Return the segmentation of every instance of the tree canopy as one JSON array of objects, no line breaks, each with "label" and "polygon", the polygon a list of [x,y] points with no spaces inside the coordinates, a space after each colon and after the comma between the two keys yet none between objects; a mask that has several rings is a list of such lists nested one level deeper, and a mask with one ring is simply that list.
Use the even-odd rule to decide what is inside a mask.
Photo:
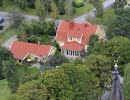
[{"label": "tree canopy", "polygon": [[130,8],[125,8],[127,9],[119,9],[115,11],[116,15],[116,19],[110,24],[110,29],[109,27],[110,31],[110,35],[109,33],[108,37],[113,38],[115,35],[115,37],[118,36],[122,36],[130,39],[130,17],[129,19],[130,13]]}]

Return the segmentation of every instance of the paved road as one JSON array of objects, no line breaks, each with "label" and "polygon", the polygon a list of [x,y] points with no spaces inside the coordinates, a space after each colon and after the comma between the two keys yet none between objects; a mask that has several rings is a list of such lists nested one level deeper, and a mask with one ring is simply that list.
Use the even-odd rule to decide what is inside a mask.
[{"label": "paved road", "polygon": [[[96,17],[95,13],[96,11],[95,7],[94,9],[92,9],[89,13],[79,16],[78,17],[73,19],[74,21],[80,23],[84,23],[87,19],[87,17],[91,18],[95,18]],[[112,7],[115,1],[116,0],[106,0],[103,4],[103,9],[104,11]]]}]

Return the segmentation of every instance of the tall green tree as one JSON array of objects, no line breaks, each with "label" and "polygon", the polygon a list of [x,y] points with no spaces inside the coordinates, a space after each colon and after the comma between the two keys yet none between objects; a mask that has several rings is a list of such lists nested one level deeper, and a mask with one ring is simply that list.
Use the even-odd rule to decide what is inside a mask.
[{"label": "tall green tree", "polygon": [[127,3],[127,0],[115,0],[114,7],[115,9],[124,8],[124,7]]},{"label": "tall green tree", "polygon": [[51,6],[51,16],[55,21],[57,19],[59,12],[57,7],[55,3],[52,1]]},{"label": "tall green tree", "polygon": [[37,0],[37,2],[35,4],[36,8],[36,12],[39,17],[40,20],[43,21],[45,20],[46,16],[46,10],[44,5],[42,1],[41,0]]},{"label": "tall green tree", "polygon": [[40,83],[39,81],[31,81],[26,83],[25,84],[20,86],[18,89],[16,94],[12,95],[9,99],[10,100],[46,100],[52,97],[49,96],[51,96],[45,85]]},{"label": "tall green tree", "polygon": [[95,76],[94,78],[94,76],[89,69],[88,66],[84,65],[85,64],[80,64],[82,62],[79,60],[77,61],[80,62],[79,64],[77,63],[76,62],[76,61],[68,63],[65,63],[60,67],[68,77],[69,79],[69,83],[71,84],[73,92],[74,93],[73,100],[98,100],[97,97],[99,91],[98,84],[99,82]]},{"label": "tall green tree", "polygon": [[25,9],[27,6],[27,0],[16,0],[17,4],[21,9]]},{"label": "tall green tree", "polygon": [[15,63],[16,62],[12,59],[14,58],[10,58],[8,61],[4,61],[2,62],[3,66],[3,73],[8,82],[8,87],[9,85],[10,91],[11,93],[15,93],[19,85],[19,78],[18,73]]},{"label": "tall green tree", "polygon": [[8,50],[8,49],[0,46],[0,80],[5,78],[3,74],[3,68],[2,61],[8,61],[11,57],[12,59],[12,55]]},{"label": "tall green tree", "polygon": [[108,29],[110,29],[110,33],[109,33],[108,37],[111,37],[109,38],[116,36],[114,37],[121,36],[122,36],[130,39],[130,17],[129,19],[130,13],[130,8],[125,8],[127,9],[120,9],[116,10],[115,14],[116,12],[116,19],[110,24],[110,28]]},{"label": "tall green tree", "polygon": [[57,4],[57,5],[59,12],[60,15],[64,15],[65,13],[65,4],[64,0],[59,0]]},{"label": "tall green tree", "polygon": [[102,0],[92,0],[92,3],[94,7],[95,7],[97,11],[96,12],[96,16],[100,18],[103,16],[103,11]]},{"label": "tall green tree", "polygon": [[98,35],[92,34],[89,38],[88,45],[92,47],[93,47],[95,43],[99,41],[99,39]]},{"label": "tall green tree", "polygon": [[73,95],[72,88],[70,84],[69,83],[68,77],[67,76],[64,72],[63,70],[56,69],[52,71],[47,71],[43,73],[41,77],[39,78],[40,82],[46,86],[48,91],[49,91],[52,97],[53,98],[59,100],[63,100],[72,99]]},{"label": "tall green tree", "polygon": [[124,71],[124,75],[123,80],[124,78],[123,83],[123,92],[124,98],[125,100],[129,100],[130,98],[130,94],[129,96],[130,90],[130,76],[129,78],[130,74],[130,63],[126,65]]},{"label": "tall green tree", "polygon": [[109,58],[105,56],[99,55],[94,55],[92,54],[87,57],[85,62],[88,67],[89,67],[93,74],[94,76],[95,74],[95,76],[99,81],[99,89],[100,87],[99,95],[97,96],[101,97],[102,96],[102,92],[106,91],[104,90],[109,90],[108,86],[111,85],[111,80],[110,82],[111,78],[111,62]]}]

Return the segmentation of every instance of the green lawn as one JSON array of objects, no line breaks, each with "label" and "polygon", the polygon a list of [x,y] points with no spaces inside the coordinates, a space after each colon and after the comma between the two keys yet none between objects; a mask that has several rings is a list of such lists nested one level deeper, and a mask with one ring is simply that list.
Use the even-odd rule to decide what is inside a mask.
[{"label": "green lawn", "polygon": [[50,43],[50,39],[48,34],[44,34],[46,35],[42,35],[41,38],[42,40],[40,41],[44,44],[49,44]]},{"label": "green lawn", "polygon": [[7,82],[6,80],[0,80],[0,100],[7,100],[9,95],[10,95],[10,92],[8,87]]},{"label": "green lawn", "polygon": [[[85,5],[79,8],[75,8],[76,12],[75,14],[70,16],[70,19],[72,19],[76,17],[80,16],[87,13],[93,9],[94,8],[92,4],[88,4],[86,5]],[[62,19],[67,19],[67,16],[63,15],[59,15],[59,17],[57,18]]]},{"label": "green lawn", "polygon": [[17,32],[17,29],[12,27],[11,25],[10,27],[6,29],[3,33],[0,33],[0,45],[3,43]]}]

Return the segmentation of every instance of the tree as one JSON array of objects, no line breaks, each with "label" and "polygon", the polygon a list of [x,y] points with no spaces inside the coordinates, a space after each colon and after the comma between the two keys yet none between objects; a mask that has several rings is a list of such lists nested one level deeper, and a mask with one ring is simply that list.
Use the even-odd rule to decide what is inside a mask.
[{"label": "tree", "polygon": [[1,8],[3,5],[3,1],[5,0],[1,0],[0,5]]},{"label": "tree", "polygon": [[35,3],[36,9],[37,15],[38,15],[40,20],[43,21],[45,20],[46,16],[46,10],[44,5],[43,2],[42,2],[39,0]]},{"label": "tree", "polygon": [[101,91],[100,90],[98,96],[101,97],[103,91],[108,90],[110,89],[108,87],[111,83],[110,79],[111,81],[111,62],[109,58],[105,56],[99,55],[94,55],[92,54],[87,57],[85,62],[88,67],[89,67],[93,74],[93,76],[94,74],[96,78],[97,77],[99,81],[99,87]]},{"label": "tree", "polygon": [[5,78],[3,74],[3,68],[2,61],[8,61],[11,57],[12,59],[12,55],[8,50],[8,49],[0,46],[0,80]]},{"label": "tree", "polygon": [[129,92],[130,94],[129,90],[130,92],[130,86],[129,88],[130,84],[130,76],[129,78],[130,74],[130,63],[126,65],[124,71],[123,84],[123,90],[124,98],[125,100],[129,100],[130,98]]},{"label": "tree", "polygon": [[92,34],[89,39],[88,44],[89,46],[94,47],[94,44],[99,41],[99,39],[98,35]]},{"label": "tree", "polygon": [[55,3],[52,1],[51,6],[51,16],[55,21],[58,16],[59,12],[57,7]]},{"label": "tree", "polygon": [[18,99],[23,100],[46,100],[52,97],[49,96],[51,96],[48,90],[47,91],[47,87],[43,84],[42,84],[38,81],[37,80],[35,81],[26,82],[23,86],[22,84],[18,89],[16,94],[11,96],[9,99],[12,100],[20,100]]},{"label": "tree", "polygon": [[[74,61],[75,62],[65,63],[59,68],[65,71],[63,72],[68,76],[69,80],[70,85],[71,84],[74,95],[72,100],[98,100],[97,97],[97,95],[99,91],[98,85],[98,81],[97,79],[89,69],[88,66],[79,63],[79,64]],[[79,62],[81,62],[80,60]]]},{"label": "tree", "polygon": [[51,95],[51,97],[57,100],[63,100],[72,99],[73,95],[72,88],[70,84],[69,83],[68,77],[67,76],[64,72],[63,70],[56,69],[52,71],[47,71],[43,73],[41,77],[39,78],[40,82],[46,86],[47,88],[47,89]]},{"label": "tree", "polygon": [[115,9],[124,8],[124,7],[127,3],[127,0],[115,0],[114,7]]},{"label": "tree", "polygon": [[119,56],[118,63],[120,64],[119,69],[120,72],[123,77],[124,73],[124,64],[126,64],[130,62],[130,53],[129,49],[130,51],[130,45],[129,47],[130,43],[130,40],[126,38],[122,37],[116,37],[114,38],[109,41],[103,43],[97,42],[94,46],[93,50],[92,48],[92,53],[96,55],[97,55],[99,54],[104,55],[110,58],[111,62],[111,66],[113,66],[114,62],[113,64],[114,59],[112,55],[113,55],[115,51],[117,52]]},{"label": "tree", "polygon": [[102,4],[102,0],[92,0],[92,3],[94,7],[95,7],[97,11],[96,12],[96,16],[100,18],[103,16],[103,9]]},{"label": "tree", "polygon": [[66,1],[65,4],[65,12],[67,16],[68,20],[69,19],[71,14],[72,14],[72,9],[73,9],[71,4],[70,3]]},{"label": "tree", "polygon": [[57,5],[58,9],[60,15],[64,15],[65,13],[65,5],[64,0],[59,0]]},{"label": "tree", "polygon": [[27,6],[27,0],[15,0],[17,4],[21,9],[25,9]]},{"label": "tree", "polygon": [[63,64],[61,63],[64,63],[69,62],[68,58],[67,58],[63,55],[62,55],[59,53],[55,54],[51,56],[50,56],[45,64],[51,66],[59,66]]},{"label": "tree", "polygon": [[11,93],[15,93],[19,85],[19,80],[18,73],[15,63],[16,62],[12,59],[14,58],[10,58],[8,61],[4,61],[2,62],[3,68],[3,73],[8,82],[8,87],[9,85],[10,91]]},{"label": "tree", "polygon": [[129,19],[130,13],[130,8],[125,8],[127,9],[119,9],[115,11],[117,12],[115,12],[117,16],[115,20],[110,24],[110,34],[108,34],[112,37],[122,36],[130,39],[130,17]]},{"label": "tree", "polygon": [[14,27],[19,27],[19,26],[21,22],[24,18],[20,12],[19,8],[15,6],[12,6],[7,9],[9,9],[8,14],[9,12],[9,20],[13,23]]}]

